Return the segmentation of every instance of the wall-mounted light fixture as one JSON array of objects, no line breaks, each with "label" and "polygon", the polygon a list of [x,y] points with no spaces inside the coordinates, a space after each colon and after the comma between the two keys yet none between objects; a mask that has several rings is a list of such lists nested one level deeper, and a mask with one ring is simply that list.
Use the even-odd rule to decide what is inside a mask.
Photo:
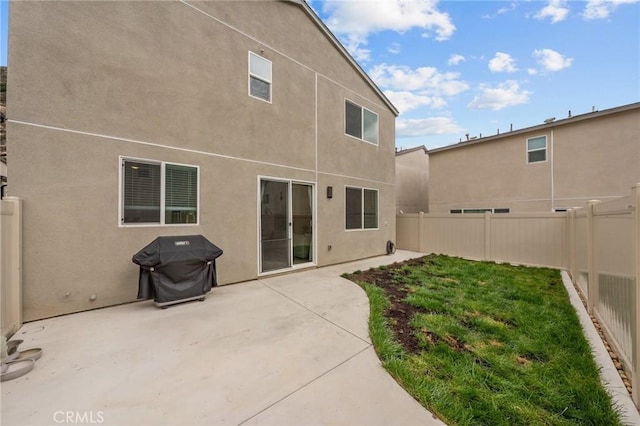
[{"label": "wall-mounted light fixture", "polygon": [[327,198],[330,199],[333,197],[333,187],[331,186],[327,186]]}]

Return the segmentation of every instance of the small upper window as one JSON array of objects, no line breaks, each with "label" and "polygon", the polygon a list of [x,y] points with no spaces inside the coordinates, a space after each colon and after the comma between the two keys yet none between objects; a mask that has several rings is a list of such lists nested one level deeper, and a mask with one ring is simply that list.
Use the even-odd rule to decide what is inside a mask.
[{"label": "small upper window", "polygon": [[251,52],[249,52],[249,94],[254,97],[270,102],[271,102],[272,67],[272,62]]},{"label": "small upper window", "polygon": [[347,100],[345,102],[345,133],[351,136],[364,140],[373,144],[378,144],[378,114]]},{"label": "small upper window", "polygon": [[531,138],[527,139],[527,162],[529,163],[542,162],[546,161],[546,153],[547,147],[546,136],[538,136],[540,137]]}]

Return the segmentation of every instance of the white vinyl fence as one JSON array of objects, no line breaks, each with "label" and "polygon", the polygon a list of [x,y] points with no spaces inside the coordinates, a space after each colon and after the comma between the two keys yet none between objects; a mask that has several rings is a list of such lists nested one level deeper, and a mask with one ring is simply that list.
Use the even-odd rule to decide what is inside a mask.
[{"label": "white vinyl fence", "polygon": [[486,214],[407,214],[396,216],[397,229],[396,234],[398,248],[429,253],[441,253],[476,260],[488,260],[521,264],[565,268],[567,264],[567,225],[566,213]]},{"label": "white vinyl fence", "polygon": [[566,269],[586,301],[589,312],[597,318],[632,378],[634,403],[640,407],[640,292],[636,289],[640,278],[640,218],[637,210],[640,203],[640,183],[634,186],[631,196],[604,203],[593,201],[585,208],[570,210],[566,213],[489,214],[404,214],[396,217],[397,248],[428,253],[438,253],[478,260],[483,260]]},{"label": "white vinyl fence", "polygon": [[22,325],[22,283],[21,279],[22,227],[21,200],[14,197],[6,197],[0,201],[0,285],[1,332],[8,340]]}]

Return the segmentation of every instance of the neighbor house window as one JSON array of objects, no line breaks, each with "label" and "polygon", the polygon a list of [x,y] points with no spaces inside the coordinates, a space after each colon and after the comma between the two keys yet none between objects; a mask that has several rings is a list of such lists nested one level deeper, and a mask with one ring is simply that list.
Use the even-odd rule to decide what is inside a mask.
[{"label": "neighbor house window", "polygon": [[271,102],[272,67],[272,62],[251,52],[249,52],[249,94],[254,97],[270,102]]},{"label": "neighbor house window", "polygon": [[347,100],[345,102],[345,133],[349,135],[366,141],[374,144],[378,143],[378,114]]},{"label": "neighbor house window", "polygon": [[198,179],[199,171],[198,167],[193,166],[134,159],[122,159],[122,195],[121,224],[194,224],[198,222],[198,196],[199,186]]},{"label": "neighbor house window", "polygon": [[546,136],[538,136],[540,137],[531,138],[527,139],[527,162],[529,163],[542,162],[546,161],[546,155],[547,147]]},{"label": "neighbor house window", "polygon": [[350,230],[355,229],[378,229],[378,190],[353,187],[346,187],[346,229]]},{"label": "neighbor house window", "polygon": [[486,212],[499,214],[500,213],[510,213],[510,208],[473,208],[471,209],[450,209],[450,214],[482,214]]}]

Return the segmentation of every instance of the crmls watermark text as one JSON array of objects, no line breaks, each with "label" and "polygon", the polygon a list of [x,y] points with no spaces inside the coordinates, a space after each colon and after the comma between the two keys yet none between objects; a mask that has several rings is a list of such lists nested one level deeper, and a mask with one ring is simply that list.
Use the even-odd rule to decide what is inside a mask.
[{"label": "crmls watermark text", "polygon": [[56,424],[102,424],[104,421],[104,411],[56,411],[53,415],[53,419]]}]

